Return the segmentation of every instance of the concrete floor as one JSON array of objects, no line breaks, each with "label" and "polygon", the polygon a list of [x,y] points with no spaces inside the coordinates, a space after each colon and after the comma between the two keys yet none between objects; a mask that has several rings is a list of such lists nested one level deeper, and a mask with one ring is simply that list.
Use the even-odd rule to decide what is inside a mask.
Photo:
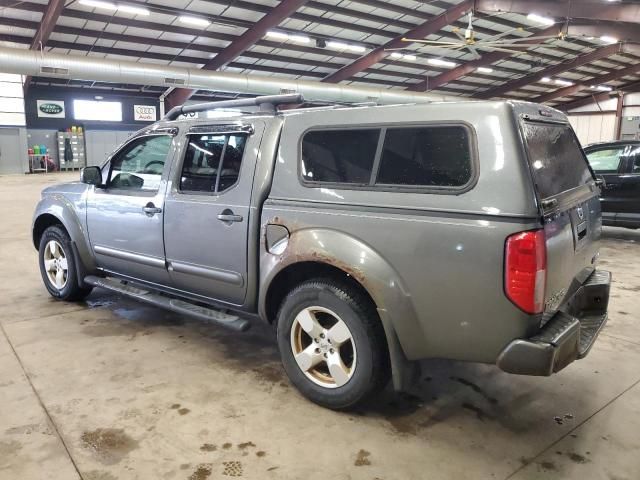
[{"label": "concrete floor", "polygon": [[373,405],[352,414],[330,412],[304,400],[288,383],[280,366],[272,333],[258,325],[247,334],[239,334],[131,302],[96,289],[85,303],[66,304],[52,300],[42,285],[29,235],[31,216],[42,186],[76,177],[74,173],[0,178],[1,220],[0,247],[0,479],[197,479],[237,477],[264,479],[528,479],[539,478],[633,480],[640,478],[640,333],[636,319],[640,318],[640,232],[606,229],[600,263],[614,272],[609,322],[589,356],[549,379],[510,376],[491,366],[437,361],[425,363],[425,376],[413,395],[397,398],[386,392]]}]

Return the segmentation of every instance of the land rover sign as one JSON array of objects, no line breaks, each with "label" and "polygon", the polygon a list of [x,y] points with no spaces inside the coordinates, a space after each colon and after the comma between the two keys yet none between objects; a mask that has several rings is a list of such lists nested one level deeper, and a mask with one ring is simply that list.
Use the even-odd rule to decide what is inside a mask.
[{"label": "land rover sign", "polygon": [[44,100],[37,100],[37,105],[38,117],[59,118],[65,118],[65,114],[64,101]]}]

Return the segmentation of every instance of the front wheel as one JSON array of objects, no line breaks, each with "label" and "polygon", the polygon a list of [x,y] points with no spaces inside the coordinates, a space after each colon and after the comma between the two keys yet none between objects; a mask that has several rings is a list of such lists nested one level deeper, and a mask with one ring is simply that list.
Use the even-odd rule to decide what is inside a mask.
[{"label": "front wheel", "polygon": [[389,362],[385,335],[376,311],[370,300],[356,288],[349,284],[329,279],[319,279],[303,283],[288,294],[281,307],[278,316],[278,343],[284,368],[291,381],[301,393],[314,402],[332,409],[348,409],[364,401],[384,386],[389,380]]},{"label": "front wheel", "polygon": [[58,226],[47,227],[40,240],[39,249],[39,262],[42,279],[50,295],[58,299],[70,301],[79,300],[87,296],[91,291],[92,287],[80,287],[78,283],[77,267],[73,253],[71,241],[66,231]]}]

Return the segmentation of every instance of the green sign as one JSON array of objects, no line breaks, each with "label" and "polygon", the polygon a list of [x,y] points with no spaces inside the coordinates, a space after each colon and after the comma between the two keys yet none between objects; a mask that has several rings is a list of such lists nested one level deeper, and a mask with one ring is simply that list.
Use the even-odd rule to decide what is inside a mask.
[{"label": "green sign", "polygon": [[39,106],[40,111],[41,111],[46,114],[53,115],[59,114],[63,112],[63,107],[60,105],[53,103],[44,103]]}]

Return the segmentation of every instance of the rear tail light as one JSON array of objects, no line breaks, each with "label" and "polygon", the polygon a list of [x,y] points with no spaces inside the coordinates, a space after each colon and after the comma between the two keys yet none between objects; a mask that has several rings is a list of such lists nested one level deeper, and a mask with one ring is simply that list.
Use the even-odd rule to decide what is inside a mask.
[{"label": "rear tail light", "polygon": [[546,279],[546,247],[544,230],[536,230],[517,233],[508,237],[506,241],[505,256],[505,291],[508,298],[517,306],[524,311],[531,314],[541,313],[544,308],[545,287]]}]

